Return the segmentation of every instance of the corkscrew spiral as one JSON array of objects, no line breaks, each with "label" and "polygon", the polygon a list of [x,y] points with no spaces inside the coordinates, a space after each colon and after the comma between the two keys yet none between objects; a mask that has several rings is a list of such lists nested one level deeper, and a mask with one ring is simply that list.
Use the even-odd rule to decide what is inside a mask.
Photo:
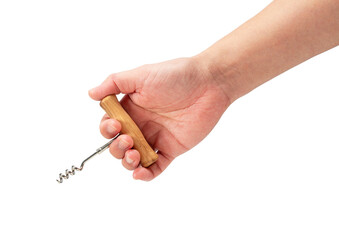
[{"label": "corkscrew spiral", "polygon": [[62,183],[63,181],[63,179],[68,179],[70,175],[75,175],[75,171],[80,171],[83,169],[81,168],[76,167],[73,165],[71,169],[71,170],[66,169],[65,172],[65,174],[60,173],[59,175],[59,179],[57,179],[57,182]]},{"label": "corkscrew spiral", "polygon": [[59,183],[62,183],[64,179],[68,179],[69,177],[70,176],[75,175],[75,171],[82,171],[86,162],[98,154],[99,154],[106,150],[109,146],[120,134],[118,133],[115,137],[105,144],[96,150],[96,152],[91,155],[87,158],[81,163],[80,167],[75,167],[74,164],[71,168],[71,170],[67,169],[66,169],[64,174],[62,173],[59,174],[59,179],[55,180]]}]

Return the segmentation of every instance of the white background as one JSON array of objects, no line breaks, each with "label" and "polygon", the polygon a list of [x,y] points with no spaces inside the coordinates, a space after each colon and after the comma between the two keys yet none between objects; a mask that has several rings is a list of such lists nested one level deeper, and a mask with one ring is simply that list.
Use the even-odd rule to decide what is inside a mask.
[{"label": "white background", "polygon": [[87,96],[87,90],[97,85],[111,73],[128,69],[144,64],[197,54],[253,16],[268,4],[268,0],[210,1],[184,1],[180,0],[162,1],[12,1],[0,0],[0,79],[1,83],[0,166],[0,239],[149,239],[339,239],[339,115],[338,48],[328,51],[285,73],[235,102],[223,116],[216,128],[201,144],[175,160],[161,176],[150,182],[133,181],[131,172],[124,169],[107,151],[87,164],[85,169],[60,185],[55,180],[61,170],[78,164],[98,147],[106,142],[97,129],[104,111]]}]

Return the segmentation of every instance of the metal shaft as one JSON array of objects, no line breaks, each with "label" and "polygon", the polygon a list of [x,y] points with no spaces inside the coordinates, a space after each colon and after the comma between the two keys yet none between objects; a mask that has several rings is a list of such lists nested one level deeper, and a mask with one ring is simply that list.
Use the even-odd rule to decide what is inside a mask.
[{"label": "metal shaft", "polygon": [[68,179],[70,175],[74,175],[75,173],[75,171],[82,171],[84,166],[87,161],[91,159],[95,156],[99,154],[100,154],[106,150],[109,146],[120,134],[118,133],[115,137],[105,144],[97,149],[96,152],[91,155],[82,162],[79,168],[74,166],[72,166],[71,170],[66,169],[65,172],[65,174],[60,173],[59,175],[59,179],[55,180],[59,183],[62,183],[63,181],[63,179]]}]

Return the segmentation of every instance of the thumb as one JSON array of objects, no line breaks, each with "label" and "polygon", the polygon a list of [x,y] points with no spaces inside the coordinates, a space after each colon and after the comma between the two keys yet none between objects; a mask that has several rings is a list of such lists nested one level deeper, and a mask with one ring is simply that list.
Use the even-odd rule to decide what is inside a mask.
[{"label": "thumb", "polygon": [[143,80],[145,80],[143,76],[145,75],[143,70],[140,68],[136,69],[123,72],[112,74],[106,78],[106,80],[100,85],[90,90],[89,91],[89,95],[92,99],[97,100],[101,100],[105,97],[112,94],[118,94],[120,93],[129,94],[134,92],[142,87]]}]

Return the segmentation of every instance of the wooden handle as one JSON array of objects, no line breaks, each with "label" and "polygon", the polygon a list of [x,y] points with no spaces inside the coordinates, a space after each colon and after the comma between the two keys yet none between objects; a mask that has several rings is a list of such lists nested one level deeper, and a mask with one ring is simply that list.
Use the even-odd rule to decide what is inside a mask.
[{"label": "wooden handle", "polygon": [[158,159],[158,155],[154,151],[147,142],[139,128],[128,114],[123,108],[119,102],[115,95],[109,95],[104,98],[100,103],[100,105],[112,119],[116,119],[120,122],[122,127],[121,132],[122,134],[126,134],[132,137],[134,144],[134,149],[138,150],[140,154],[140,159],[142,167],[147,167],[154,163]]}]

